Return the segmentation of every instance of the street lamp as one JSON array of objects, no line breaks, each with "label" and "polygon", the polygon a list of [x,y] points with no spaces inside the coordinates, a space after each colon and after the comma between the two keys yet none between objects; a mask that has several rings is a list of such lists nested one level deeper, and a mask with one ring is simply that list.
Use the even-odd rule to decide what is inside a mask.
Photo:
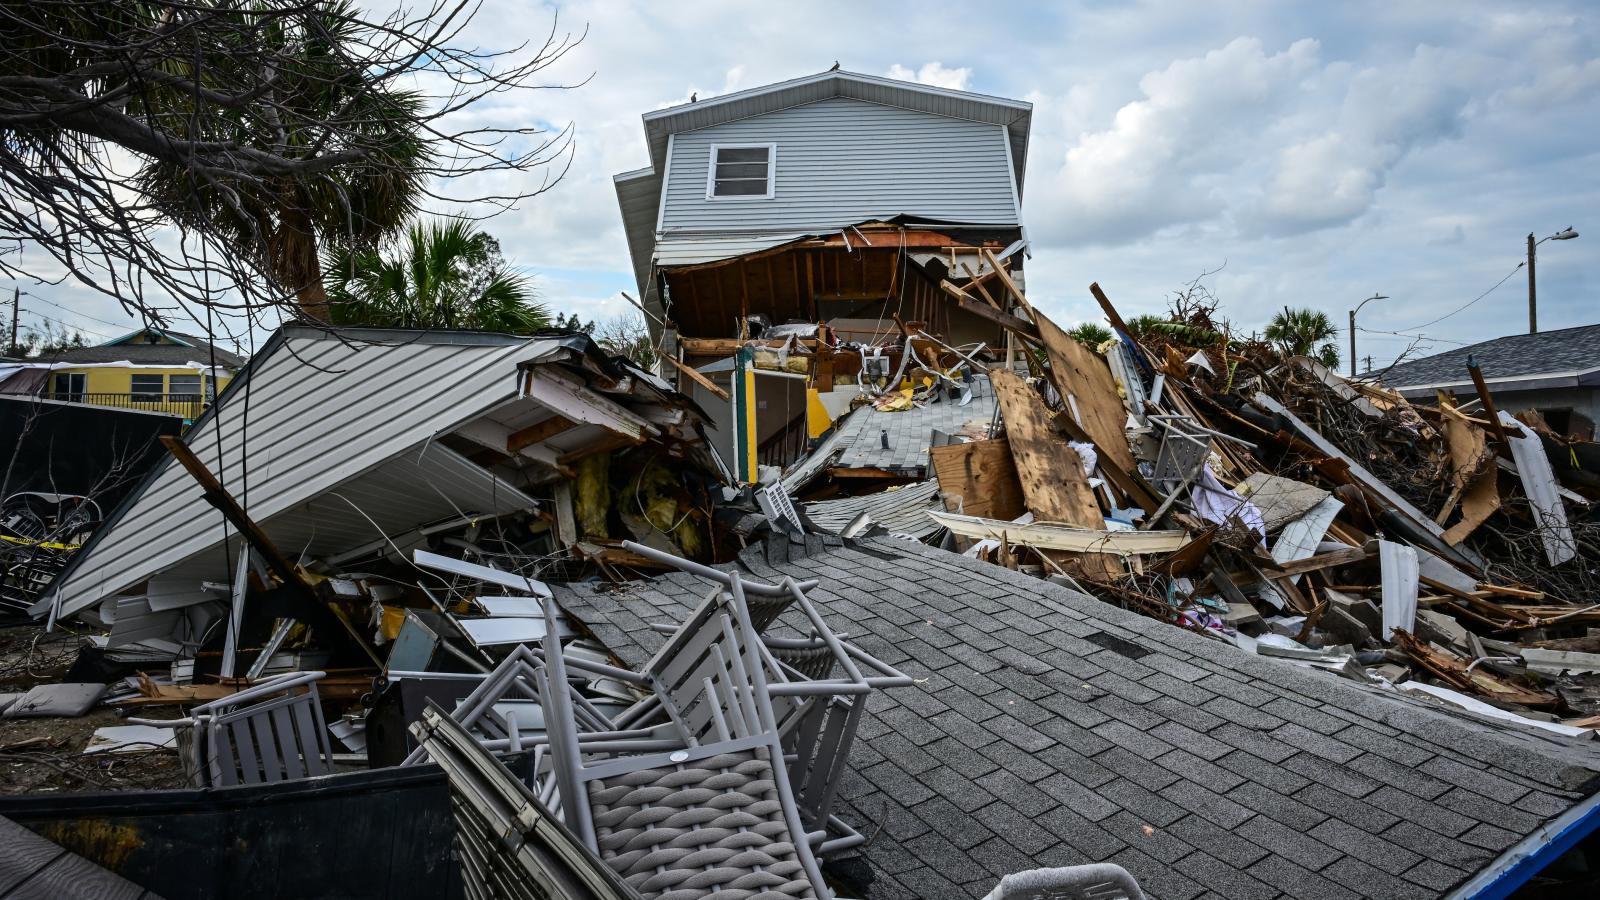
[{"label": "street lamp", "polygon": [[1360,309],[1367,303],[1375,300],[1390,299],[1385,295],[1375,293],[1372,297],[1364,299],[1357,307],[1349,312],[1349,339],[1350,349],[1349,372],[1352,379],[1356,374],[1356,316]]},{"label": "street lamp", "polygon": [[1537,333],[1535,267],[1535,249],[1537,245],[1548,240],[1569,240],[1579,237],[1579,233],[1570,226],[1561,231],[1536,241],[1533,232],[1527,236],[1527,261],[1528,283],[1529,323],[1529,334]]}]

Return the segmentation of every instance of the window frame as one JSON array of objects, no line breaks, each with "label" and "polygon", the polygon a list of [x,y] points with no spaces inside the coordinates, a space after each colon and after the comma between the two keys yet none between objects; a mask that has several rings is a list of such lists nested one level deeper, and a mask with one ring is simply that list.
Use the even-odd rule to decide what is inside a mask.
[{"label": "window frame", "polygon": [[[204,396],[204,377],[196,373],[187,375],[167,375],[166,380],[166,396],[170,402],[199,402]],[[186,379],[189,378],[195,379],[193,393],[177,390],[177,379]]]},{"label": "window frame", "polygon": [[[774,199],[776,184],[776,143],[712,143],[708,151],[708,170],[706,182],[706,200],[715,202],[732,201],[767,200]],[[750,149],[766,149],[768,154],[766,180],[768,191],[764,194],[715,195],[717,161],[720,150],[729,150]]]},{"label": "window frame", "polygon": [[[167,380],[165,374],[133,373],[130,376],[130,399],[137,402],[166,402],[167,388]],[[138,387],[138,379],[159,379],[160,385],[153,392],[147,388],[142,389]]]}]

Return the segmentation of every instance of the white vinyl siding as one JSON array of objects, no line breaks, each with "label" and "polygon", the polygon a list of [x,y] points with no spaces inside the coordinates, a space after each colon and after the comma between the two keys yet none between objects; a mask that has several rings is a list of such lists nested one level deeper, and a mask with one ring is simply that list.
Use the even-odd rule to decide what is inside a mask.
[{"label": "white vinyl siding", "polygon": [[[834,230],[843,225],[900,215],[970,224],[1014,226],[1019,224],[1005,127],[839,97],[672,135],[660,217],[660,232],[737,232]],[[771,199],[760,203],[728,203],[726,197],[710,198],[712,147],[774,145]]]}]

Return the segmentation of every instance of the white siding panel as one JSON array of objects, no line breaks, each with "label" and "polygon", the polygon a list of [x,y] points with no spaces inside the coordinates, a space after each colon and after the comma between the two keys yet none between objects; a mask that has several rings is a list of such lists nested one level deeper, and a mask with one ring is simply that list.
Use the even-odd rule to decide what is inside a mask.
[{"label": "white siding panel", "polygon": [[[517,396],[517,364],[559,350],[558,342],[486,340],[475,344],[428,336],[410,341],[365,342],[357,331],[348,342],[291,325],[253,362],[247,374],[221,396],[216,408],[185,435],[185,442],[257,521],[273,534],[274,519],[303,505],[307,499],[363,474],[404,447],[413,447],[500,402]],[[67,615],[216,546],[223,535],[223,517],[205,502],[195,481],[169,457],[114,521],[78,557],[55,585]],[[250,454],[243,454],[247,433]]]},{"label": "white siding panel", "polygon": [[[839,97],[674,135],[670,168],[663,194],[662,233],[748,231],[826,231],[870,219],[906,215],[974,224],[1011,226],[1018,223],[1004,127]],[[752,200],[706,199],[706,184],[712,143],[777,143],[775,198]]]}]

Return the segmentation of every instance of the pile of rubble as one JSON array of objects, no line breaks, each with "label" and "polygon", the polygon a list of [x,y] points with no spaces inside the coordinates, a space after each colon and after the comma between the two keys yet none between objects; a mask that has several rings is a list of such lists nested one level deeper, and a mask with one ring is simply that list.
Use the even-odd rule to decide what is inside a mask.
[{"label": "pile of rubble", "polygon": [[[1473,708],[1509,707],[1574,735],[1600,724],[1600,639],[1588,631],[1600,621],[1600,527],[1594,519],[1595,476],[1571,464],[1574,439],[1551,431],[1536,411],[1499,411],[1485,386],[1475,398],[1441,396],[1436,406],[1415,405],[1376,383],[1343,378],[1312,358],[1288,355],[1269,343],[1232,340],[1212,320],[1214,309],[1194,308],[1134,337],[1098,286],[1091,286],[1116,334],[1097,348],[1074,339],[1016,295],[1019,320],[1007,326],[1031,351],[1021,364],[988,370],[999,419],[982,439],[933,440],[928,482],[849,502],[861,509],[929,503],[935,488],[944,509],[914,510],[943,530],[888,527],[1008,567],[1062,581],[1111,603],[1236,643],[1244,648]],[[800,504],[817,531],[838,532],[837,500]],[[863,533],[871,512],[845,532]]]}]

